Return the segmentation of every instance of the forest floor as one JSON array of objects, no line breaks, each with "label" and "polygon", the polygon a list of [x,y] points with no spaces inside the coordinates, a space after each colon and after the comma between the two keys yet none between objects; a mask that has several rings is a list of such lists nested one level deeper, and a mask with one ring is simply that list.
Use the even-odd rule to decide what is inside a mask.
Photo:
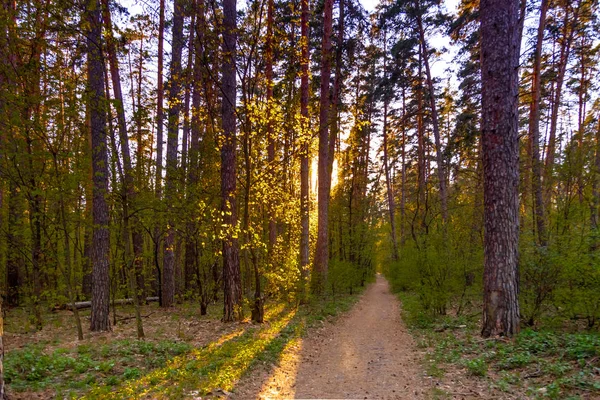
[{"label": "forest floor", "polygon": [[[330,295],[298,307],[283,299],[267,304],[264,324],[253,324],[248,321],[227,324],[220,322],[221,303],[210,306],[208,316],[199,316],[197,306],[192,301],[165,311],[154,305],[144,306],[146,341],[135,340],[135,324],[130,307],[120,308],[116,317],[122,319],[111,332],[95,334],[85,331],[85,341],[75,340],[71,312],[59,311],[46,316],[46,325],[42,331],[32,332],[28,326],[25,310],[12,310],[7,320],[5,371],[11,399],[85,398],[90,399],[201,399],[230,398],[234,400],[308,398],[369,399],[486,399],[562,398],[600,399],[600,335],[591,332],[541,331],[526,330],[514,340],[492,340],[479,338],[477,316],[432,318],[423,313],[416,293],[400,292],[401,304],[383,276],[379,275],[362,293]],[[89,310],[82,314],[84,326],[88,326]]]},{"label": "forest floor", "polygon": [[370,286],[357,304],[335,324],[326,324],[291,347],[282,356],[279,365],[273,370],[264,369],[246,377],[238,384],[232,397],[238,399],[335,398],[342,399],[419,399],[426,398],[431,389],[431,384],[422,372],[421,355],[417,350],[412,337],[402,322],[398,299],[390,292],[388,282],[379,274],[375,283]]}]

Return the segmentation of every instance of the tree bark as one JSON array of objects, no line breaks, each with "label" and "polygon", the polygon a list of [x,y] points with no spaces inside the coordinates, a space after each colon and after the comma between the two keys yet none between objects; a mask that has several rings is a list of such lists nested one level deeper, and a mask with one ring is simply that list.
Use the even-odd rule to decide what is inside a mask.
[{"label": "tree bark", "polygon": [[542,175],[539,143],[540,139],[540,128],[539,130],[540,118],[541,88],[541,59],[547,11],[548,10],[549,0],[542,0],[534,56],[532,76],[532,102],[530,108],[530,116],[529,133],[531,149],[532,175],[532,190],[534,198],[535,215],[537,231],[538,243],[541,246],[547,246],[547,237],[544,206],[541,175]]},{"label": "tree bark", "polygon": [[[265,57],[265,75],[267,87],[266,94],[267,118],[267,136],[268,142],[267,155],[267,159],[271,173],[273,182],[276,180],[274,164],[275,160],[275,135],[273,121],[273,39],[274,0],[268,0],[267,13],[267,27]],[[273,264],[273,251],[277,238],[277,225],[274,213],[274,204],[269,205],[269,237],[268,246],[269,262]]]},{"label": "tree bark", "polygon": [[580,1],[572,17],[570,19],[570,9],[571,5],[566,1],[564,5],[563,34],[563,40],[561,44],[555,90],[552,101],[550,123],[550,129],[545,163],[544,176],[544,182],[546,194],[545,205],[549,205],[551,197],[553,182],[553,176],[555,160],[556,144],[556,136],[558,124],[558,115],[562,98],[562,90],[575,29],[574,25],[577,20],[581,1]]},{"label": "tree bark", "polygon": [[223,246],[224,313],[223,322],[229,322],[243,319],[242,298],[237,226],[237,204],[235,196],[236,188],[236,61],[236,0],[223,0],[223,34],[222,49],[223,53],[222,70],[222,125],[223,133],[221,151],[221,186],[224,235]]},{"label": "tree bark", "polygon": [[329,96],[331,65],[331,45],[333,0],[325,0],[323,15],[323,30],[321,58],[320,108],[319,121],[319,146],[318,169],[318,229],[316,249],[314,261],[314,271],[312,279],[312,289],[315,294],[321,294],[327,279],[329,252],[328,219],[331,181],[329,171],[329,134],[330,111]]},{"label": "tree bark", "polygon": [[108,0],[102,0],[103,12],[103,17],[107,34],[106,46],[109,59],[110,72],[117,114],[117,121],[123,168],[123,186],[121,195],[123,207],[123,234],[125,253],[125,260],[126,268],[133,269],[127,273],[132,276],[130,283],[133,293],[136,318],[138,338],[144,338],[143,325],[140,310],[140,305],[137,300],[139,295],[138,283],[143,283],[142,277],[143,257],[143,237],[138,225],[134,223],[132,227],[130,213],[136,200],[137,195],[134,184],[134,171],[132,165],[122,91],[120,73],[116,51],[115,40],[113,36],[110,10]]},{"label": "tree bark", "polygon": [[[384,92],[383,129],[382,136],[383,134],[383,162],[386,184],[386,190],[388,206],[388,211],[390,219],[392,250],[392,257],[395,262],[399,259],[396,230],[395,211],[395,203],[393,187],[390,170],[388,152],[388,114],[389,94],[386,89]],[[384,53],[383,68],[384,80],[387,80],[387,53],[386,49],[387,41],[387,36],[384,31],[384,42],[383,49]]]},{"label": "tree bark", "polygon": [[168,126],[165,196],[167,223],[164,245],[162,284],[162,307],[172,307],[175,297],[175,238],[176,232],[174,228],[173,205],[176,195],[177,156],[179,125],[179,120],[181,108],[180,94],[181,90],[181,66],[183,43],[183,11],[184,5],[182,0],[175,0],[174,5],[173,27],[172,32],[172,56],[170,68]]},{"label": "tree bark", "polygon": [[159,200],[162,195],[162,170],[163,148],[163,98],[164,94],[163,75],[164,43],[165,8],[165,0],[160,0],[159,7],[158,47],[157,62],[157,107],[156,116],[157,122],[156,157],[155,180],[155,190],[156,196]]},{"label": "tree bark", "polygon": [[[309,68],[309,5],[308,0],[301,0],[301,96],[300,100],[301,114],[301,124],[302,128],[301,137],[301,167],[300,176],[301,184],[300,203],[301,225],[300,252],[300,265],[302,281],[304,287],[308,275],[309,257],[309,157],[310,131],[309,127],[310,119],[308,110],[309,94],[309,76],[308,72]],[[305,293],[305,288],[303,287],[303,293]]]},{"label": "tree bark", "polygon": [[519,203],[518,197],[519,171],[518,99],[518,72],[520,47],[519,0],[482,0],[480,5],[482,90],[482,138],[484,181],[484,214],[485,218],[484,251],[484,297],[482,337],[512,336],[519,332],[518,273]]},{"label": "tree bark", "polygon": [[431,109],[432,125],[436,150],[436,157],[440,196],[442,220],[445,226],[448,216],[447,204],[448,200],[446,176],[439,127],[439,121],[437,107],[435,97],[435,90],[430,69],[428,49],[421,15],[419,14],[417,19],[422,50],[422,55],[424,63],[428,88],[430,105]]},{"label": "tree bark", "polygon": [[106,196],[108,195],[108,165],[107,142],[106,103],[104,89],[105,85],[103,67],[104,62],[102,54],[102,28],[100,20],[100,5],[98,0],[87,0],[86,18],[88,23],[87,42],[88,58],[87,97],[89,112],[92,148],[93,192],[93,219],[94,227],[93,232],[92,263],[92,303],[91,324],[90,331],[105,331],[110,330],[109,312],[109,255],[110,239],[109,226],[110,219]]}]

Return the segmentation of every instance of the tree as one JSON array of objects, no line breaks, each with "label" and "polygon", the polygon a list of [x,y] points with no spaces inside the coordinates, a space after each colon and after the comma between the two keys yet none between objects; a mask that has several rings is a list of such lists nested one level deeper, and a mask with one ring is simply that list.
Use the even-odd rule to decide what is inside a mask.
[{"label": "tree", "polygon": [[308,0],[301,0],[301,93],[300,97],[301,121],[301,125],[302,129],[300,150],[301,154],[300,179],[300,201],[301,227],[300,250],[300,266],[303,286],[305,283],[309,261],[309,145],[310,141],[309,132],[310,119],[308,110],[309,96],[309,28],[308,24],[309,16],[309,5]]},{"label": "tree", "polygon": [[518,72],[521,37],[520,33],[523,15],[519,15],[519,0],[482,0],[480,4],[481,39],[482,101],[482,141],[483,151],[485,234],[484,243],[484,299],[482,336],[512,336],[519,332],[518,271],[519,209],[518,193],[519,177],[518,89]]},{"label": "tree", "polygon": [[176,195],[177,153],[179,133],[179,120],[181,108],[181,101],[180,96],[182,79],[181,72],[182,49],[184,44],[183,35],[183,3],[179,0],[175,0],[172,34],[172,56],[170,68],[168,125],[165,200],[166,205],[167,223],[164,246],[164,253],[162,279],[162,307],[169,307],[173,305],[175,296],[175,256],[174,252],[176,232],[174,228],[173,205]]},{"label": "tree", "polygon": [[228,322],[242,319],[242,300],[237,225],[237,204],[235,196],[236,186],[236,34],[236,0],[223,0],[223,34],[222,49],[223,54],[222,69],[222,102],[221,106],[222,118],[221,171],[221,191],[222,201],[221,208],[225,232],[223,232],[223,268],[224,290],[224,312],[223,321]]},{"label": "tree", "polygon": [[86,3],[87,41],[88,60],[87,89],[87,100],[91,134],[93,182],[93,224],[94,222],[92,257],[92,300],[91,331],[105,331],[110,330],[109,314],[109,254],[110,238],[109,225],[110,221],[107,201],[108,189],[108,160],[105,85],[104,78],[104,60],[102,54],[102,29],[100,16],[101,10],[99,0],[90,0]]},{"label": "tree", "polygon": [[329,98],[330,94],[331,54],[332,15],[333,11],[333,0],[325,0],[323,15],[323,32],[321,50],[321,65],[319,129],[318,176],[318,230],[316,248],[313,266],[312,288],[314,293],[319,294],[323,291],[327,278],[329,254],[329,243],[328,232],[331,177],[329,166],[329,158],[334,155],[329,153],[330,148],[329,127],[331,114]]}]

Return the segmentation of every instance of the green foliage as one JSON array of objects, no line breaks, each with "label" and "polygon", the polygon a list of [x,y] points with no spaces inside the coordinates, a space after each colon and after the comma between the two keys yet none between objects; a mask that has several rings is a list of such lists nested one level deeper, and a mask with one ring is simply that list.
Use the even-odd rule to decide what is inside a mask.
[{"label": "green foliage", "polygon": [[405,292],[399,293],[403,307],[403,318],[416,335],[418,345],[428,350],[425,359],[427,373],[433,376],[439,376],[446,370],[454,369],[458,366],[464,367],[465,372],[475,378],[485,379],[488,385],[502,392],[513,394],[522,393],[523,388],[532,397],[540,396],[561,399],[584,391],[596,396],[600,394],[600,386],[597,381],[598,356],[600,358],[600,334],[595,332],[582,332],[572,333],[560,331],[525,329],[512,341],[479,339],[479,328],[477,319],[448,316],[434,316],[426,312],[417,294]]},{"label": "green foliage", "polygon": [[488,367],[486,360],[482,358],[474,358],[476,359],[466,360],[465,365],[468,370],[472,375],[484,377],[487,373]]},{"label": "green foliage", "polygon": [[5,356],[5,380],[14,391],[31,390],[42,390],[46,388],[52,388],[58,391],[71,390],[78,391],[93,383],[103,382],[110,386],[115,386],[123,379],[133,379],[152,369],[163,365],[169,358],[191,351],[191,347],[188,343],[163,341],[155,343],[131,340],[114,341],[109,345],[98,346],[90,344],[82,344],[73,349],[67,348],[58,348],[54,350],[50,350],[48,345],[30,345],[20,349],[7,352]]}]

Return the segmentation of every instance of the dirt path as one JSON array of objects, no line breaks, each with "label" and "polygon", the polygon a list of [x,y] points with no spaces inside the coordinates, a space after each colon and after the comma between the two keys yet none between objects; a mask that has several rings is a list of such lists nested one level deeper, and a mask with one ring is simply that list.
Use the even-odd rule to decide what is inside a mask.
[{"label": "dirt path", "polygon": [[395,296],[390,293],[387,281],[379,274],[375,283],[370,286],[355,307],[335,324],[329,324],[319,331],[311,333],[308,338],[291,346],[284,352],[280,366],[270,373],[262,372],[262,376],[253,376],[241,383],[233,398],[240,399],[334,398],[339,399],[424,399],[430,388],[430,383],[425,380],[421,370],[420,355],[416,352],[412,338],[400,319],[399,303]]}]

